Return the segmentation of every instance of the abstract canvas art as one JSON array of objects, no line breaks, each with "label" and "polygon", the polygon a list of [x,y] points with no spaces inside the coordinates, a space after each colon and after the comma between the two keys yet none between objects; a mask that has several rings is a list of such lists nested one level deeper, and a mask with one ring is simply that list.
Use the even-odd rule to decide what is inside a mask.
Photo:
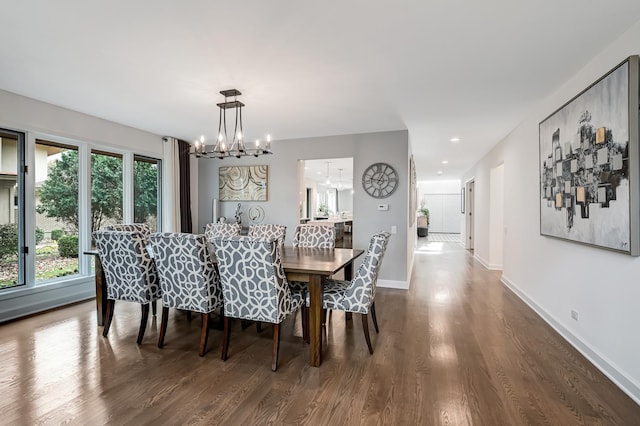
[{"label": "abstract canvas art", "polygon": [[636,256],[640,255],[638,208],[639,189],[638,156],[638,56],[632,56],[619,65],[540,123],[539,128],[540,175],[540,235],[555,237],[627,253]]},{"label": "abstract canvas art", "polygon": [[267,201],[268,197],[268,165],[261,165],[259,166],[232,166],[219,168],[219,195],[220,201]]}]

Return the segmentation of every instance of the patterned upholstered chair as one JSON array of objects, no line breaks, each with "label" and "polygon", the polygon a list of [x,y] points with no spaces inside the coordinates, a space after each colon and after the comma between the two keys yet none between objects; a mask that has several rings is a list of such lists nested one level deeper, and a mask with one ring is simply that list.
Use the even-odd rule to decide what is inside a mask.
[{"label": "patterned upholstered chair", "polygon": [[[103,228],[105,230],[115,231],[134,232],[140,232],[143,236],[145,242],[145,246],[149,249],[150,243],[149,241],[150,229],[148,225],[143,223],[134,223],[132,224],[122,224],[108,225]],[[154,300],[151,304],[152,312],[153,316],[156,316],[157,312],[156,302]]]},{"label": "patterned upholstered chair", "polygon": [[205,232],[208,241],[211,242],[215,238],[237,236],[241,234],[242,227],[241,224],[233,223],[210,223],[206,225]]},{"label": "patterned upholstered chair", "polygon": [[162,294],[162,302],[163,306],[161,327],[158,342],[158,347],[163,348],[168,320],[169,308],[173,308],[200,313],[202,321],[199,355],[203,356],[205,352],[209,333],[209,313],[218,308],[222,307],[223,302],[222,293],[219,277],[210,255],[205,235],[199,235],[179,233],[155,233],[150,235],[150,239],[152,246]]},{"label": "patterned upholstered chair", "polygon": [[282,265],[276,239],[256,239],[249,237],[230,237],[213,240],[224,296],[224,330],[222,360],[227,360],[230,336],[230,319],[234,318],[273,323],[272,371],[277,370],[280,338],[280,323],[304,304],[304,297],[302,293],[290,290]]},{"label": "patterned upholstered chair", "polygon": [[[314,248],[335,248],[335,229],[333,226],[317,225],[297,225],[293,240],[293,247]],[[306,292],[307,288],[307,283],[295,281],[291,281],[290,285],[293,289]],[[303,322],[306,322],[307,318],[303,318]]]},{"label": "patterned upholstered chair", "polygon": [[331,248],[335,248],[335,227],[324,225],[298,225],[294,234],[293,241],[293,246],[296,247]]},{"label": "patterned upholstered chair", "polygon": [[107,337],[113,317],[115,300],[119,300],[140,303],[142,307],[142,316],[138,335],[137,343],[141,344],[146,327],[149,311],[149,304],[160,298],[160,290],[155,265],[145,248],[146,239],[141,232],[132,232],[100,230],[93,233],[105,275],[107,291],[107,303],[106,316],[103,331],[103,336]]},{"label": "patterned upholstered chair", "polygon": [[150,229],[147,224],[139,223],[135,223],[133,224],[123,224],[109,225],[104,227],[105,230],[115,231],[136,232],[140,232],[147,240],[150,234]]},{"label": "patterned upholstered chair", "polygon": [[280,246],[283,246],[285,242],[286,232],[286,226],[273,224],[253,224],[249,226],[248,235],[250,237],[265,238],[269,239],[276,238]]},{"label": "patterned upholstered chair", "polygon": [[[390,234],[385,231],[372,236],[368,249],[362,262],[354,277],[350,282],[330,279],[325,279],[324,283],[323,304],[323,309],[340,310],[347,312],[361,313],[363,328],[369,351],[373,355],[373,349],[371,344],[368,326],[368,314],[371,313],[376,333],[379,332],[375,309],[375,296],[378,273],[387,247]],[[307,307],[309,302],[307,297]]]}]

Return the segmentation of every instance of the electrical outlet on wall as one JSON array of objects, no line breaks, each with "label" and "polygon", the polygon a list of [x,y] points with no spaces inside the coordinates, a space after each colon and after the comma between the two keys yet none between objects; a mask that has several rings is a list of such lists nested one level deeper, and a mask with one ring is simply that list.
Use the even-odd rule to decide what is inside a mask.
[{"label": "electrical outlet on wall", "polygon": [[576,321],[579,321],[579,312],[575,310],[571,310],[571,318]]}]

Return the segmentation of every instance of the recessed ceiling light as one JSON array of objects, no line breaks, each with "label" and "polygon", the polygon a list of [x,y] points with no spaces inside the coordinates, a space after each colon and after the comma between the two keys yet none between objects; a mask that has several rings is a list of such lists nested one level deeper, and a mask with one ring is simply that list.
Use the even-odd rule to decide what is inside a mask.
[{"label": "recessed ceiling light", "polygon": [[438,171],[437,172],[438,177],[439,176],[443,174],[444,173],[440,170]]},{"label": "recessed ceiling light", "polygon": [[440,163],[444,164],[448,164],[448,160],[444,160]]},{"label": "recessed ceiling light", "polygon": [[460,142],[460,138],[458,137],[453,137],[449,140],[451,141],[449,142],[456,143]]}]

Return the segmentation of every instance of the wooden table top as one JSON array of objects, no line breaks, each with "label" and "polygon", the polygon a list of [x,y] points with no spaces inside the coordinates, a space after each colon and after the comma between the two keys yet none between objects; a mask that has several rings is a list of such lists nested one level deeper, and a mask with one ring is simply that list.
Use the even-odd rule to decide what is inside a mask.
[{"label": "wooden table top", "polygon": [[[286,272],[327,275],[333,275],[349,263],[364,253],[362,249],[349,249],[339,248],[331,249],[305,248],[285,246],[281,252],[282,258],[282,265]],[[84,254],[98,256],[98,250],[95,249],[82,252]]]},{"label": "wooden table top", "polygon": [[282,265],[286,272],[308,273],[326,275],[333,275],[341,269],[348,263],[363,254],[364,251],[359,249],[349,249],[339,248],[331,249],[305,248],[287,246],[281,251],[282,259]]}]

